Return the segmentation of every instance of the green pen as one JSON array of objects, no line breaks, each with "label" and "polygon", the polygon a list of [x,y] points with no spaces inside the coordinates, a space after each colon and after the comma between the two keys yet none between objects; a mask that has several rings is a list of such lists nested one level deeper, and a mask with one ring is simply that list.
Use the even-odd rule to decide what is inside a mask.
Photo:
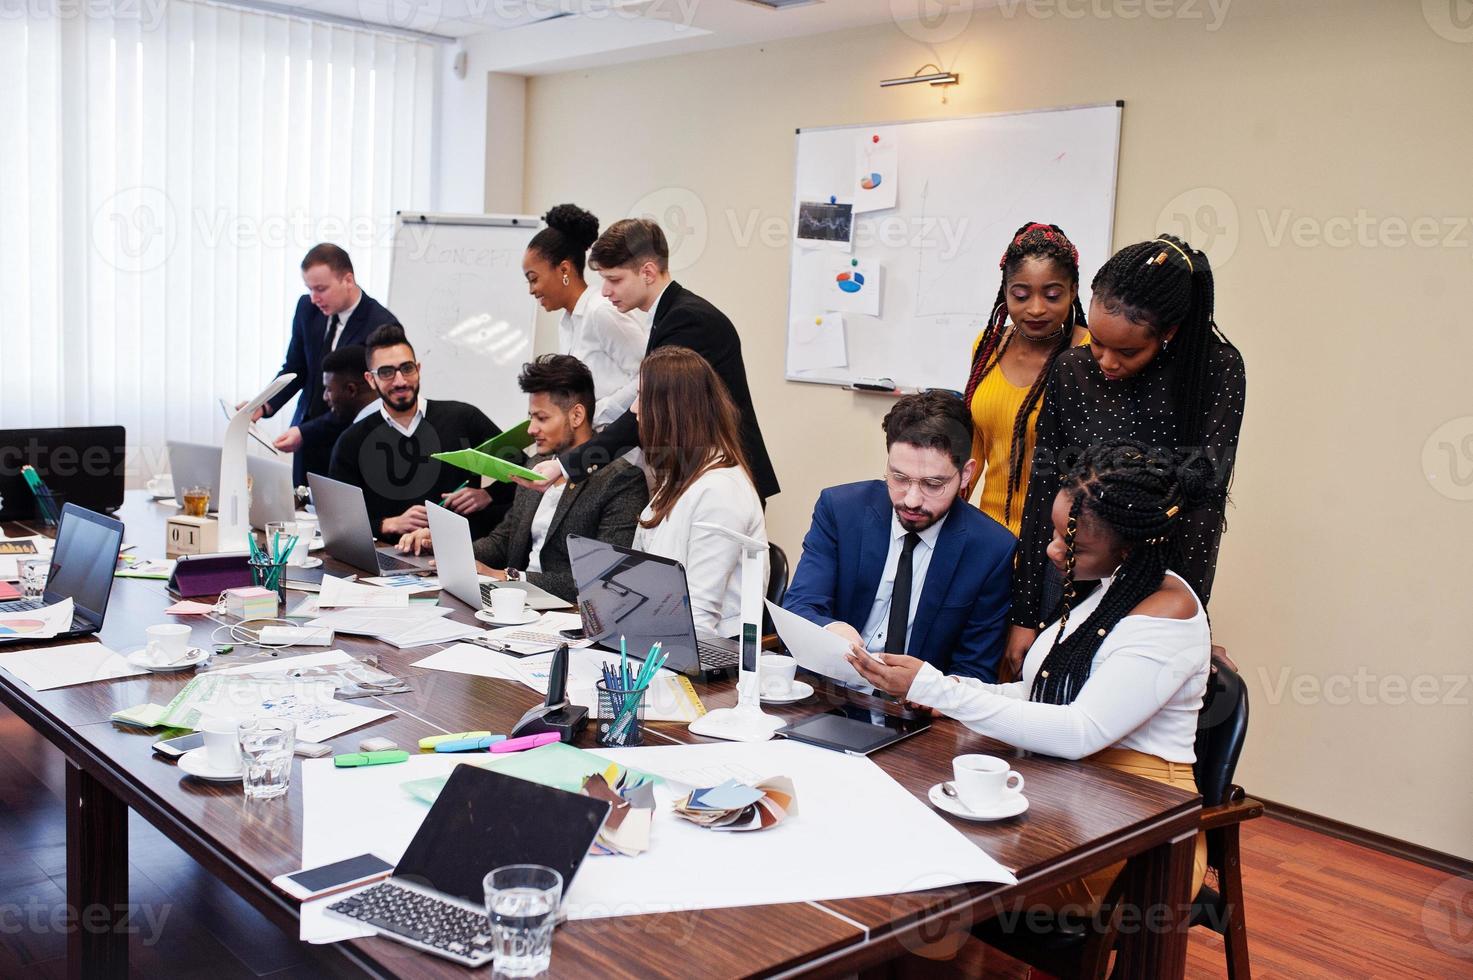
[{"label": "green pen", "polygon": [[468,478],[467,480],[462,482],[462,483],[451,491],[446,496],[453,494],[463,489],[467,488],[469,484]]},{"label": "green pen", "polygon": [[385,751],[354,753],[334,756],[334,765],[339,768],[370,766],[406,762],[409,756],[408,752],[404,750],[387,750]]}]

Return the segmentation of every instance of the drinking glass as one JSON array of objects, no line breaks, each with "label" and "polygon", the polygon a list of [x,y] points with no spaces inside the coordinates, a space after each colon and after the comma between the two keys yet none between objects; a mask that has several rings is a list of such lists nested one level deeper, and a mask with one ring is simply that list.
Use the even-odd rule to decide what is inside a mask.
[{"label": "drinking glass", "polygon": [[207,516],[210,499],[210,489],[206,487],[191,487],[183,490],[181,498],[184,512],[187,516],[203,518]]},{"label": "drinking glass", "polygon": [[557,871],[540,865],[520,864],[505,866],[494,870],[485,876],[483,883],[495,954],[494,977],[533,977],[549,969],[553,932],[563,885],[562,877]]},{"label": "drinking glass", "polygon": [[264,800],[284,795],[289,787],[295,740],[296,723],[288,719],[252,718],[239,722],[237,732],[242,754],[242,775],[244,792],[247,799]]},{"label": "drinking glass", "polygon": [[30,559],[19,563],[19,575],[21,582],[22,590],[24,598],[41,598],[44,594],[49,572],[50,559]]}]

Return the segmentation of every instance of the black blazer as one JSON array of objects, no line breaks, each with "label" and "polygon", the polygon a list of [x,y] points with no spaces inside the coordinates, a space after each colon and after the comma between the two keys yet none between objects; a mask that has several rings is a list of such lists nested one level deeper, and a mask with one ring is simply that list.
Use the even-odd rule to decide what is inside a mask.
[{"label": "black blazer", "polygon": [[[706,300],[672,280],[653,311],[647,353],[664,346],[685,346],[704,357],[724,382],[741,415],[741,436],[758,494],[764,501],[781,491],[762,436],[748,386],[739,335],[728,317]],[[633,412],[626,412],[587,443],[558,457],[572,482],[577,482],[599,466],[617,458],[638,445],[638,422]]]},{"label": "black blazer", "polygon": [[[292,424],[302,431],[303,446],[293,460],[294,480],[297,485],[305,485],[309,464],[322,465],[330,458],[335,439],[347,427],[330,422],[323,400],[322,366],[327,319],[306,294],[299,299],[293,320],[291,336],[285,360],[278,374],[295,373],[296,379],[267,403],[266,416],[275,415],[295,394],[300,393],[292,418]],[[346,324],[341,325],[337,346],[363,344],[373,329],[386,323],[398,322],[388,310],[363,291],[358,305]],[[310,471],[326,475],[325,469],[310,468]]]},{"label": "black blazer", "polygon": [[[566,541],[569,532],[626,548],[631,544],[639,517],[649,501],[649,494],[643,471],[622,460],[617,460],[581,482],[567,486],[555,510],[540,555],[541,573],[526,573],[526,580],[570,602],[576,602],[577,590],[572,574]],[[476,559],[497,569],[511,567],[524,570],[531,553],[531,525],[544,494],[517,486],[511,508],[491,534],[474,542]]]}]

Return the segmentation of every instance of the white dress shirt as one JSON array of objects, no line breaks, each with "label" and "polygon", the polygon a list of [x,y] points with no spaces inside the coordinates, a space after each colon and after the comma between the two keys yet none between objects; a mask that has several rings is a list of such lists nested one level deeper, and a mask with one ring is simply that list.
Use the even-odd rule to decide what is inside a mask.
[{"label": "white dress shirt", "polygon": [[[337,314],[339,318],[338,327],[333,337],[329,350],[336,350],[340,343],[349,319],[361,303],[363,292],[359,289],[356,299],[350,307]],[[328,316],[327,321],[331,324],[332,316]]]},{"label": "white dress shirt", "polygon": [[[663,521],[652,529],[637,525],[633,541],[633,548],[682,562],[686,569],[693,618],[697,632],[728,637],[739,634],[741,626],[742,549],[736,542],[717,533],[692,527],[697,523],[710,523],[730,528],[766,543],[767,539],[761,502],[750,479],[740,467],[727,467],[705,471],[681,496]],[[765,595],[768,569],[764,550],[762,591]],[[653,514],[649,505],[641,515],[642,522]]]},{"label": "white dress shirt", "polygon": [[[900,557],[907,532],[892,510],[890,542],[884,567],[869,616],[860,634],[866,649],[872,652],[884,651],[887,636],[892,594]],[[949,508],[942,518],[921,532],[917,532],[919,540],[912,554],[912,584],[907,622],[906,650],[909,650],[910,635],[936,541],[945,522],[950,513]]]},{"label": "white dress shirt", "polygon": [[543,492],[530,527],[530,551],[526,571],[540,573],[542,569],[540,558],[540,553],[547,538],[548,532],[559,503],[567,488],[566,482],[562,482]]},{"label": "white dress shirt", "polygon": [[628,410],[637,392],[638,371],[647,343],[647,332],[640,317],[619,312],[609,300],[590,287],[584,290],[571,312],[564,311],[559,326],[559,351],[576,357],[589,368],[594,380],[596,403],[593,423],[596,427],[612,421]]},{"label": "white dress shirt", "polygon": [[[929,664],[922,665],[907,694],[907,700],[937,708],[978,732],[1019,748],[1069,759],[1081,759],[1113,746],[1136,750],[1174,763],[1190,764],[1195,761],[1195,738],[1210,666],[1211,640],[1208,619],[1197,597],[1195,616],[1186,620],[1140,615],[1125,616],[1103,640],[1093,659],[1091,673],[1072,704],[1058,705],[1028,701],[1033,682],[1059,631],[1058,621],[1039,635],[1025,657],[1021,681],[992,685],[973,678],[946,676]],[[1108,578],[1071,612],[1065,637],[1079,627],[1099,605],[1112,580]]]},{"label": "white dress shirt", "polygon": [[427,399],[421,397],[418,401],[417,409],[407,426],[403,426],[391,416],[387,403],[381,399],[377,404],[383,417],[395,430],[408,437],[413,435],[425,417],[426,408],[428,403]]},{"label": "white dress shirt", "polygon": [[381,410],[383,403],[381,399],[375,399],[362,407],[358,412],[353,420],[354,424]]}]

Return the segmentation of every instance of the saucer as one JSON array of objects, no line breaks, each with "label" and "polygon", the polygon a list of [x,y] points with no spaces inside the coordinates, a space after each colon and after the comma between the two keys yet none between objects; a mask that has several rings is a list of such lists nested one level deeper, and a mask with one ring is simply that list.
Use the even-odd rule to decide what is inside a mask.
[{"label": "saucer", "polygon": [[231,772],[216,769],[209,763],[206,748],[202,746],[185,753],[179,758],[177,767],[189,775],[206,781],[223,782],[240,781],[243,777],[243,771],[240,767]]},{"label": "saucer", "polygon": [[129,654],[126,659],[129,664],[152,672],[165,673],[185,670],[195,667],[208,659],[210,654],[203,647],[191,647],[182,659],[171,663],[165,664],[154,663],[145,657],[145,648],[141,648]]},{"label": "saucer", "polygon": [[494,619],[490,610],[484,609],[475,613],[475,618],[479,621],[499,627],[528,625],[542,618],[542,613],[531,609],[524,610],[522,617],[508,621]]},{"label": "saucer", "polygon": [[317,568],[323,566],[323,559],[308,557],[299,565],[294,565],[288,564],[288,569],[294,568],[305,569]]},{"label": "saucer", "polygon": [[[309,543],[308,552],[313,552],[321,550],[325,547],[325,541],[319,534]],[[312,566],[304,566],[307,567],[314,567]]]},{"label": "saucer", "polygon": [[778,705],[795,703],[813,695],[815,689],[806,682],[796,680],[792,682],[790,692],[785,696],[777,696],[766,694],[761,695],[761,703]]},{"label": "saucer", "polygon": [[1001,820],[1018,815],[1026,811],[1029,806],[1027,798],[1020,792],[1006,792],[997,806],[987,811],[972,811],[959,800],[946,795],[942,788],[943,784],[938,783],[929,789],[928,797],[933,806],[949,814],[960,818],[977,821]]}]

